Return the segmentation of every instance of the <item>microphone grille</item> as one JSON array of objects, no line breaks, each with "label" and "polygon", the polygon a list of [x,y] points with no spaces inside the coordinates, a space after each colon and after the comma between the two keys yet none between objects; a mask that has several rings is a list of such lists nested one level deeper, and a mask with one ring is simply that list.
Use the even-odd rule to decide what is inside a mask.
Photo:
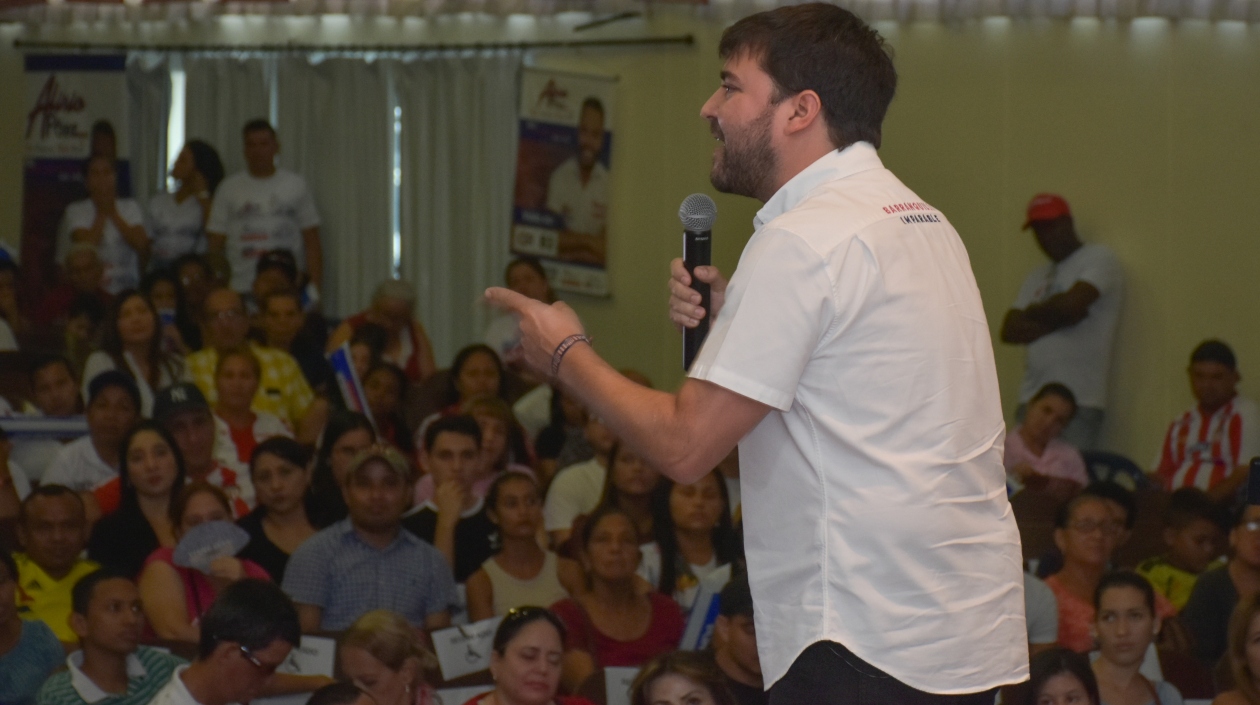
[{"label": "microphone grille", "polygon": [[710,230],[716,219],[716,204],[708,195],[701,193],[696,193],[685,198],[679,209],[679,217],[686,231],[701,232]]}]

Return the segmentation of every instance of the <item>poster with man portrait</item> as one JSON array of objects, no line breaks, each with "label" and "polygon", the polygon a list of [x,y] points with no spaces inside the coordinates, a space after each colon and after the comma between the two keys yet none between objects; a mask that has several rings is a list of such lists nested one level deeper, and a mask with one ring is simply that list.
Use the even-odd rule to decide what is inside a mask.
[{"label": "poster with man portrait", "polygon": [[599,296],[609,295],[607,276],[611,129],[615,106],[616,79],[528,68],[522,74],[518,157],[515,187],[511,247],[513,254],[539,257],[554,289]]}]

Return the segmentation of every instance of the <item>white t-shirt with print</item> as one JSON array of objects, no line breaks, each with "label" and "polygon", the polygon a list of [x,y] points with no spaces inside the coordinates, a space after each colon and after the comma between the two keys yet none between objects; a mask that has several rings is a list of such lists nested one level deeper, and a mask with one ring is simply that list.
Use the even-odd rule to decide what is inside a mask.
[{"label": "white t-shirt with print", "polygon": [[1022,309],[1069,290],[1078,282],[1090,283],[1101,295],[1089,308],[1087,317],[1075,325],[1059,329],[1040,338],[1028,345],[1026,368],[1019,395],[1020,403],[1026,403],[1046,384],[1056,382],[1066,385],[1074,394],[1080,407],[1105,408],[1112,349],[1123,296],[1123,273],[1119,261],[1109,248],[1098,244],[1084,244],[1060,263],[1048,263],[1037,268],[1026,279],[1013,306]]},{"label": "white t-shirt with print", "polygon": [[[139,283],[139,255],[123,237],[111,218],[106,220],[97,250],[104,267],[103,287],[109,294],[116,294],[124,289],[137,287]],[[72,234],[75,230],[91,228],[97,216],[95,204],[88,198],[67,205],[58,233],[58,261],[62,263],[73,242]],[[117,199],[116,210],[123,221],[131,225],[144,225],[145,219],[141,206],[133,199]]]},{"label": "white t-shirt with print", "polygon": [[258,178],[245,171],[228,177],[218,186],[205,231],[226,235],[228,261],[231,268],[231,288],[242,293],[249,292],[254,279],[256,262],[262,254],[272,249],[285,248],[293,252],[300,271],[305,269],[304,247],[301,231],[320,224],[313,197],[304,179],[296,173],[279,168],[271,177]]}]

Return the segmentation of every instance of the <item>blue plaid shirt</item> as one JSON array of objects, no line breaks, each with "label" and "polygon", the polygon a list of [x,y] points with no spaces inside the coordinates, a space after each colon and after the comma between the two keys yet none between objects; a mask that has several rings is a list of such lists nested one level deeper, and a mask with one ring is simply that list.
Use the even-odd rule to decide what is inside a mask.
[{"label": "blue plaid shirt", "polygon": [[429,615],[449,609],[458,603],[451,570],[438,550],[400,527],[396,540],[383,550],[369,545],[353,529],[350,519],[345,519],[321,531],[302,544],[290,557],[284,576],[283,589],[298,603],[322,607],[321,629],[332,631],[346,630],[363,613],[377,609],[385,609],[401,614],[414,626],[422,626]]}]

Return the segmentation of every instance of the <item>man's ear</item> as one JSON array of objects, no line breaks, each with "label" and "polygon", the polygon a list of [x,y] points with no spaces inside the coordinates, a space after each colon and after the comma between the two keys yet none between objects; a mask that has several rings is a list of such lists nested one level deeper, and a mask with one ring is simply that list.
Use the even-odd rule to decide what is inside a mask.
[{"label": "man's ear", "polygon": [[818,121],[823,120],[823,113],[821,99],[815,91],[807,89],[787,99],[790,103],[791,110],[785,132],[790,135],[809,128]]},{"label": "man's ear", "polygon": [[72,631],[82,640],[87,637],[88,629],[87,621],[85,617],[77,613],[72,613],[69,618],[69,625]]}]

